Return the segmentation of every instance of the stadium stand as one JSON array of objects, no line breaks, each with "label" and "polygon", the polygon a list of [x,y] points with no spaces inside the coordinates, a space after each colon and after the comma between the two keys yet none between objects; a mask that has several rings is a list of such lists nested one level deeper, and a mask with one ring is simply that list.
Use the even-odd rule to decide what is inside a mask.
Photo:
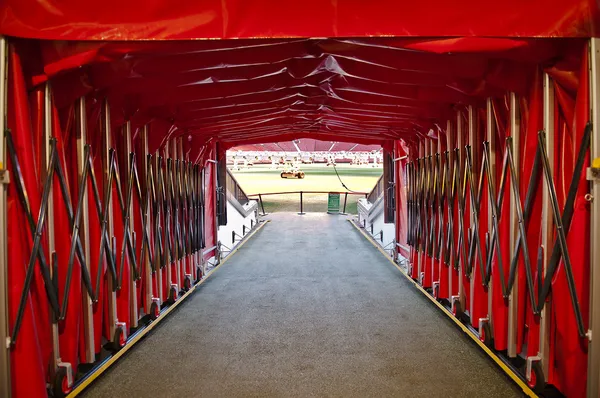
[{"label": "stadium stand", "polygon": [[[339,151],[360,152],[370,152],[381,148],[377,145],[368,145],[340,142],[335,142],[335,146],[333,141],[323,141],[303,138],[295,141],[301,151],[306,152],[328,152],[333,145],[332,151],[339,152]],[[250,151],[287,152],[298,152],[293,142],[288,141],[286,142],[282,142],[262,144],[244,145],[231,148],[231,151]]]}]

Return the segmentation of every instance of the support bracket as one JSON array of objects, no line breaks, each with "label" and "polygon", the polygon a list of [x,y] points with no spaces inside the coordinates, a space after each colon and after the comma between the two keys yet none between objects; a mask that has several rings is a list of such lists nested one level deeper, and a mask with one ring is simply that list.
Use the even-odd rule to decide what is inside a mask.
[{"label": "support bracket", "polygon": [[587,168],[586,173],[587,171],[586,176],[588,181],[600,181],[600,158],[595,158],[592,162],[591,167]]},{"label": "support bracket", "polygon": [[1,184],[5,185],[10,184],[10,175],[9,170],[2,168],[3,166],[1,162],[0,163],[0,184]]}]

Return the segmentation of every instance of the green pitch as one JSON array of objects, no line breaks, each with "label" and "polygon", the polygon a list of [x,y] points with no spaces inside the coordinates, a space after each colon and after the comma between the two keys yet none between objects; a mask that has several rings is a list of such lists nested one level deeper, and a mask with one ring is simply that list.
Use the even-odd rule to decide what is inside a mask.
[{"label": "green pitch", "polygon": [[[281,179],[280,174],[283,169],[271,170],[269,165],[262,165],[252,166],[246,169],[232,172],[242,189],[249,195],[281,192],[300,191],[333,191],[346,192],[335,173],[334,167],[321,164],[302,165],[301,170],[305,172],[305,179]],[[350,190],[360,192],[370,192],[382,174],[382,167],[377,168],[361,166],[337,165],[336,167],[341,179]],[[294,212],[299,212],[299,194],[287,194],[262,196],[266,213],[287,211]],[[327,194],[303,194],[303,204],[305,212],[327,212]],[[346,208],[347,213],[356,214],[356,201],[365,195],[349,193]],[[341,195],[340,202],[342,208],[345,195]]]}]

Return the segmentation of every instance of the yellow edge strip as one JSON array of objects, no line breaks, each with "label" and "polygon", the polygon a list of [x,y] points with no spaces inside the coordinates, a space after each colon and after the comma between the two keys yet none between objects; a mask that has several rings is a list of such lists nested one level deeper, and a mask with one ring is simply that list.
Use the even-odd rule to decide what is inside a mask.
[{"label": "yellow edge strip", "polygon": [[393,260],[378,244],[351,220],[347,219],[358,231],[382,253],[388,261],[396,267],[405,278],[409,281],[427,297],[431,301],[439,308],[474,341],[478,344],[480,348],[484,350],[509,377],[520,387],[527,396],[536,398],[538,397],[525,382],[508,367],[500,358],[475,335],[446,308],[440,303],[415,281],[397,264]]},{"label": "yellow edge strip", "polygon": [[160,316],[149,324],[120,350],[111,356],[110,358],[91,374],[66,397],[71,398],[76,397],[101,375],[140,340],[162,321],[172,311],[179,305],[199,286],[203,283],[221,267],[241,247],[256,233],[266,225],[271,220],[267,220],[262,223],[241,242],[226,257],[199,282],[191,287],[189,291],[187,292],[165,310],[161,312]]}]

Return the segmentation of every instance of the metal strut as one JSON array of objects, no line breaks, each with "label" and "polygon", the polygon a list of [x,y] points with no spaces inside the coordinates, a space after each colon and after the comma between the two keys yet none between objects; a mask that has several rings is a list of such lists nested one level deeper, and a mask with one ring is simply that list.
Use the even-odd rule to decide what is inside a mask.
[{"label": "metal strut", "polygon": [[[460,177],[460,152],[459,148],[455,148],[455,162],[458,166],[456,167],[457,173],[457,178],[459,178],[456,189],[458,200],[459,212],[458,210],[459,222],[459,235],[454,259],[455,259],[453,266],[458,272],[459,266],[459,262],[462,254],[463,264],[467,264],[467,257],[465,245],[463,241],[465,228],[464,215],[466,204],[465,196],[466,182],[465,174],[466,170],[463,173],[462,184]],[[465,274],[470,276],[471,268],[465,266]]]},{"label": "metal strut", "polygon": [[436,156],[437,166],[438,173],[442,174],[441,178],[438,179],[438,223],[439,227],[436,248],[436,259],[440,260],[443,252],[444,232],[444,208],[446,196],[445,197],[446,177],[446,171],[445,166],[442,172],[441,154],[437,152]]},{"label": "metal strut", "polygon": [[484,148],[483,152],[488,192],[490,206],[492,214],[492,233],[490,242],[487,248],[486,259],[486,269],[491,270],[494,252],[496,252],[500,283],[503,296],[506,300],[510,294],[510,290],[505,282],[505,277],[502,254],[500,244],[498,237],[499,233],[499,222],[501,215],[501,211],[504,195],[508,161],[508,156],[506,148],[505,149],[501,174],[501,179],[499,185],[500,189],[497,197],[496,194],[496,189],[489,159],[489,142],[484,142]]},{"label": "metal strut", "polygon": [[[150,202],[154,196],[154,189],[151,176],[152,171],[151,162],[152,158],[149,154],[146,173],[146,193],[145,198],[142,194],[141,186],[134,153],[132,152],[129,157],[130,165],[130,177],[129,184],[134,186],[136,190],[133,190],[140,204],[140,210],[142,233],[142,247],[140,253],[140,260],[136,269],[134,265],[134,275],[138,280],[141,276],[146,254],[150,263],[154,263],[149,233],[148,217],[148,211],[150,206]],[[126,208],[129,210],[131,201],[132,191],[131,187],[129,187]],[[148,194],[152,191],[152,197]]]},{"label": "metal strut", "polygon": [[[448,207],[448,218],[446,238],[444,262],[445,265],[450,266],[451,259],[451,255],[454,251],[454,230],[453,226],[454,218],[455,194],[456,186],[455,179],[456,181],[456,165],[453,161],[450,167],[450,151],[446,151],[445,172],[447,178],[451,178],[446,184]],[[451,166],[453,170],[449,170]]]},{"label": "metal strut", "polygon": [[51,185],[49,180],[45,181],[40,210],[38,218],[38,223],[36,224],[33,218],[23,178],[11,134],[9,130],[5,130],[6,141],[9,156],[12,164],[15,177],[16,188],[21,205],[27,217],[33,240],[33,250],[30,256],[26,272],[26,276],[13,329],[11,336],[11,344],[14,345],[16,341],[24,313],[33,275],[36,257],[39,259],[40,269],[44,282],[46,294],[49,300],[51,307],[57,318],[60,312],[56,286],[50,275],[50,270],[42,249],[40,251],[42,233],[45,221],[46,208]]},{"label": "metal strut", "polygon": [[585,128],[567,198],[563,212],[561,216],[555,187],[551,171],[547,154],[545,150],[546,140],[545,131],[540,131],[538,135],[538,144],[542,151],[542,164],[546,182],[549,187],[553,217],[556,228],[556,237],[551,256],[548,265],[543,287],[539,294],[538,311],[541,311],[544,305],[551,286],[552,278],[556,270],[560,259],[562,258],[567,279],[571,302],[576,320],[578,331],[580,337],[585,337],[586,333],[577,294],[570,257],[566,240],[566,232],[570,227],[572,219],[575,199],[585,160],[586,155],[590,146],[591,123],[588,123]]},{"label": "metal strut", "polygon": [[[87,189],[87,183],[88,175],[92,182],[97,209],[101,219],[99,194],[93,168],[91,164],[90,147],[86,146],[84,150],[84,167],[79,183],[83,188],[79,191],[75,215],[71,206],[71,201],[64,173],[57,154],[56,139],[50,140],[50,160],[42,198],[42,206],[40,215],[45,214],[55,172],[57,178],[70,225],[71,233],[71,241],[61,305],[58,296],[59,286],[56,271],[52,280],[50,277],[49,270],[41,245],[41,235],[45,222],[45,216],[38,219],[38,226],[34,222],[14,145],[10,131],[5,131],[9,150],[9,155],[17,176],[16,183],[17,192],[27,218],[34,240],[34,249],[30,258],[30,264],[35,264],[35,258],[39,260],[46,291],[52,310],[55,315],[55,320],[61,320],[65,318],[68,305],[72,274],[74,269],[75,254],[80,263],[82,281],[90,298],[96,302],[98,298],[98,283],[94,291],[91,280],[79,235],[84,196]],[[22,322],[27,296],[29,292],[33,274],[33,265],[27,269],[25,282],[11,340],[15,342]],[[57,260],[57,254],[52,252],[52,258]],[[56,267],[58,263],[54,261],[52,266]],[[114,270],[114,258],[111,266]]]},{"label": "metal strut", "polygon": [[[524,210],[521,207],[521,199],[514,160],[512,145],[512,137],[507,137],[507,151],[511,180],[511,185],[515,201],[519,232],[514,247],[514,251],[510,267],[508,285],[508,287],[511,291],[514,284],[520,249],[522,248],[525,265],[526,277],[532,311],[537,315],[538,314],[535,293],[535,287],[532,274],[531,263],[527,241],[527,235],[526,231],[534,201],[534,194],[537,189],[540,164],[540,148],[536,150],[534,161],[526,195]],[[538,269],[539,276],[541,269]]]},{"label": "metal strut", "polygon": [[[466,157],[467,167],[466,176],[469,184],[473,215],[473,230],[469,252],[469,269],[472,270],[473,266],[473,262],[476,254],[479,261],[479,266],[483,287],[487,288],[490,278],[490,270],[484,267],[483,256],[479,232],[479,219],[483,180],[483,170],[480,174],[479,185],[478,189],[475,188],[475,184],[472,172],[473,168],[471,154],[471,145],[465,146],[466,152]],[[482,169],[484,165],[482,162]]]}]

